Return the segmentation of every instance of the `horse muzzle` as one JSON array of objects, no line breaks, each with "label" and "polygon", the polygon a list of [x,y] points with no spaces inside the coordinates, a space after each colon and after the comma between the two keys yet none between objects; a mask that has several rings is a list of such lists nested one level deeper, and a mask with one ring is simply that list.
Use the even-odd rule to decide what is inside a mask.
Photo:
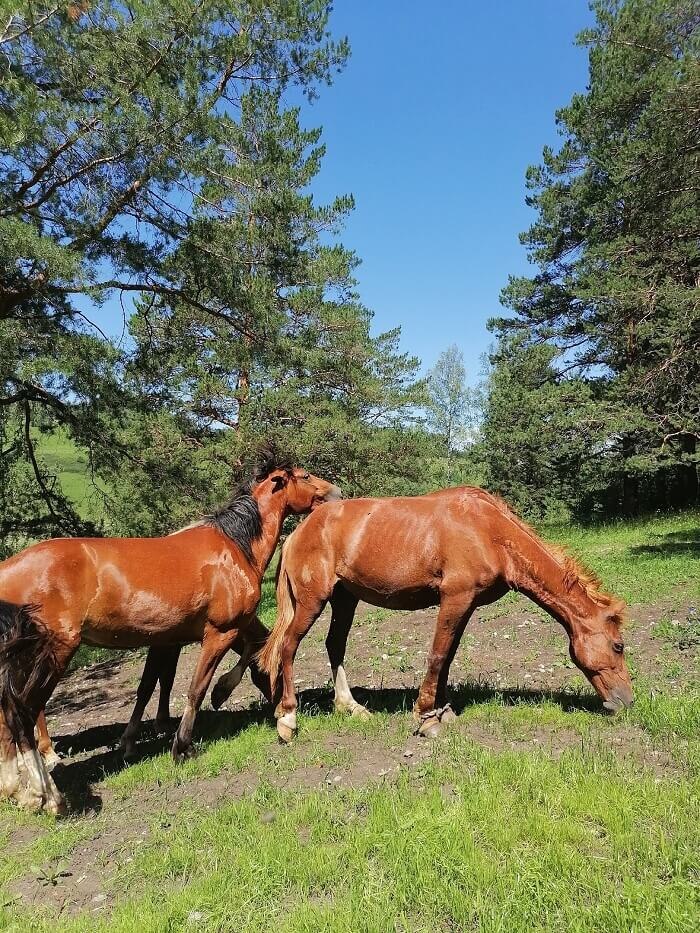
[{"label": "horse muzzle", "polygon": [[631,687],[624,685],[620,685],[612,688],[603,702],[604,708],[612,712],[617,712],[624,708],[628,708],[632,706],[634,701],[633,694]]}]

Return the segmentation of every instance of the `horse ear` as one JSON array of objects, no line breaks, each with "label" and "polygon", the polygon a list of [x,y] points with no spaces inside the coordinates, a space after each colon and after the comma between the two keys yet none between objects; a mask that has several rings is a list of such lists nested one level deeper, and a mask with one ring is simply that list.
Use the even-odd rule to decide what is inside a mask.
[{"label": "horse ear", "polygon": [[282,475],[272,476],[272,483],[273,491],[277,492],[278,491],[286,486],[288,481],[288,478],[286,474]]}]

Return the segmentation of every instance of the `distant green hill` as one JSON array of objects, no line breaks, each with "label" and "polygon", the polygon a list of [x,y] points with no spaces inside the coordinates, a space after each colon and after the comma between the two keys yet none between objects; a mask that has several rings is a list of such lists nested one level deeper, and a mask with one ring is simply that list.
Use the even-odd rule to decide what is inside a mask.
[{"label": "distant green hill", "polygon": [[90,472],[88,457],[68,436],[61,432],[50,435],[42,436],[37,439],[36,447],[38,456],[58,478],[63,492],[75,505],[78,511],[84,517],[98,522],[103,513],[103,504],[95,486],[104,488],[104,484],[93,482]]}]

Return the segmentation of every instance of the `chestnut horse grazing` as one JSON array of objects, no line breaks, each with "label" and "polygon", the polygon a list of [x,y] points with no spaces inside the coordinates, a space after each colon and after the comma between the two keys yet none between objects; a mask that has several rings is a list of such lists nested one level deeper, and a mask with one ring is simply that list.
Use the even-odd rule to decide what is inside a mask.
[{"label": "chestnut horse grazing", "polygon": [[[288,514],[307,512],[322,502],[341,497],[339,488],[300,469],[268,461],[251,483],[242,488],[227,506],[203,521],[167,537],[148,539],[58,539],[36,544],[0,565],[0,664],[0,795],[15,797],[21,805],[60,813],[65,805],[35,745],[34,725],[80,641],[100,647],[128,648],[148,645],[169,650],[190,642],[201,642],[202,648],[190,686],[187,705],[173,743],[173,756],[179,760],[190,752],[194,720],[219,661],[238,639],[242,640],[239,673],[267,634],[254,615],[260,598],[261,579],[278,542],[283,521]],[[23,787],[19,767],[25,768],[28,780]]]},{"label": "chestnut horse grazing", "polygon": [[285,543],[277,583],[278,620],[259,658],[260,666],[269,673],[276,687],[281,668],[283,691],[276,713],[281,740],[289,741],[296,731],[296,699],[294,691],[293,664],[298,645],[329,599],[333,612],[326,644],[334,678],[336,707],[360,716],[368,713],[353,699],[343,667],[347,638],[359,599],[390,609],[415,609],[440,605],[427,671],[414,711],[422,735],[436,734],[445,715],[454,716],[445,704],[449,668],[468,620],[476,607],[494,602],[510,590],[521,591],[561,623],[569,636],[571,657],[603,699],[605,707],[613,711],[632,703],[631,682],[624,658],[621,631],[623,602],[600,591],[598,582],[561,551],[545,543],[500,500],[478,488],[463,487],[411,498],[351,499],[325,506],[307,518]]}]

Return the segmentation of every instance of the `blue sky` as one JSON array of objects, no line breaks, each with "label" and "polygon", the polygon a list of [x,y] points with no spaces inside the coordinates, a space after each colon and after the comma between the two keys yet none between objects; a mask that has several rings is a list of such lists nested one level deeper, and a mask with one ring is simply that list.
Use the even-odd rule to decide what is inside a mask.
[{"label": "blue sky", "polygon": [[322,202],[342,193],[353,193],[357,206],[341,238],[363,260],[358,273],[362,301],[375,312],[375,331],[402,326],[402,348],[417,355],[428,368],[447,345],[454,342],[463,350],[471,382],[479,376],[480,359],[492,339],[485,326],[487,318],[501,312],[498,296],[509,275],[527,272],[527,258],[517,238],[534,216],[524,203],[526,166],[539,161],[543,145],[558,143],[554,113],[587,85],[587,51],[573,45],[574,36],[593,19],[586,0],[497,0],[491,3],[443,0],[430,4],[409,0],[337,0],[331,25],[336,35],[348,35],[353,53],[345,70],[302,115],[306,126],[323,126],[327,153],[313,192]]},{"label": "blue sky", "polygon": [[[357,202],[340,239],[360,257],[359,289],[363,303],[375,312],[374,332],[402,327],[401,346],[429,368],[448,345],[455,342],[463,352],[470,382],[479,380],[482,357],[493,339],[486,328],[487,318],[504,312],[497,299],[510,274],[528,272],[527,257],[517,238],[535,216],[525,205],[525,167],[539,161],[544,144],[558,145],[554,113],[587,83],[587,52],[572,43],[576,34],[594,21],[586,0],[495,0],[491,4],[469,0],[438,0],[430,5],[416,0],[337,0],[330,25],[335,36],[348,35],[353,52],[346,67],[313,103],[302,100],[302,124],[322,128],[327,152],[312,192],[320,204],[350,192]],[[123,331],[123,313],[119,298],[111,295],[97,320],[116,337]],[[124,295],[125,311],[129,312],[133,297]],[[76,300],[88,312],[91,302]]]}]

